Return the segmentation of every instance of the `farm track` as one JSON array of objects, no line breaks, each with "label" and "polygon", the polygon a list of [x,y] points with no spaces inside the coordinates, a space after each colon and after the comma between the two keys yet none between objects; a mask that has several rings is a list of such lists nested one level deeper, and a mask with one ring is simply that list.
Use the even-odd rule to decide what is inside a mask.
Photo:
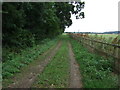
[{"label": "farm track", "polygon": [[[13,83],[9,85],[5,85],[9,88],[31,88],[35,86],[35,88],[39,87],[46,88],[46,87],[53,88],[65,87],[66,88],[82,88],[86,86],[83,86],[81,74],[80,74],[82,67],[80,70],[79,65],[83,66],[84,64],[81,65],[82,62],[83,61],[77,62],[75,59],[73,51],[74,49],[75,53],[75,55],[77,54],[76,52],[82,52],[82,48],[78,48],[79,45],[75,44],[72,44],[75,42],[70,42],[70,41],[69,37],[65,36],[62,37],[60,37],[59,41],[55,44],[48,50],[41,55],[38,56],[38,58],[24,68],[21,69],[21,73],[17,73],[14,78],[11,78],[13,82]],[[75,50],[79,49],[79,51],[77,51]],[[109,82],[109,77],[108,80],[107,78],[108,82]],[[114,82],[112,79],[110,80]],[[103,73],[104,77],[106,74],[104,75]],[[89,85],[91,83],[90,81]],[[97,85],[97,84],[98,83],[94,84]],[[81,57],[80,59],[82,60]],[[72,48],[73,45],[73,49]],[[81,53],[77,53],[79,54]],[[50,79],[49,77],[50,75]],[[42,79],[43,77],[43,81]],[[95,59],[96,61],[96,58]],[[89,81],[89,78],[88,79]],[[103,85],[104,87],[104,84]]]},{"label": "farm track", "polygon": [[41,58],[45,60],[39,60],[41,61],[38,60],[35,66],[34,64],[33,67],[31,63],[29,66],[30,67],[25,70],[23,71],[25,72],[21,72],[20,75],[19,75],[16,77],[14,77],[13,83],[8,86],[10,88],[30,88],[31,86],[34,82],[38,74],[39,74],[43,71],[46,66],[50,61],[53,56],[54,58],[54,56],[58,50],[61,46],[62,42],[60,40],[57,45],[52,47],[53,48],[51,48],[46,52],[42,55],[39,55],[43,57],[44,58]]},{"label": "farm track", "polygon": [[82,84],[81,77],[79,69],[79,66],[76,61],[74,57],[74,54],[72,50],[72,47],[69,41],[68,45],[69,49],[70,63],[70,84],[69,88],[82,88]]},{"label": "farm track", "polygon": [[[36,63],[30,63],[32,64],[28,65],[28,67],[23,70],[22,71],[22,72],[15,76],[13,80],[13,83],[8,86],[10,88],[30,88],[36,80],[38,75],[42,73],[43,72],[45,67],[48,65],[49,65],[49,63],[56,54],[58,51],[60,47],[62,47],[63,40],[62,39],[56,44],[58,45],[55,45],[49,49],[49,50],[45,52],[41,55],[40,55],[36,61],[33,61]],[[70,64],[69,69],[70,67],[69,73],[70,71],[68,86],[68,88],[82,88],[83,86],[82,87],[81,75],[79,70],[79,66],[76,61],[74,57],[74,52],[73,54],[71,43],[69,41],[69,39],[67,44],[68,48],[68,53],[69,59],[68,57]]]}]

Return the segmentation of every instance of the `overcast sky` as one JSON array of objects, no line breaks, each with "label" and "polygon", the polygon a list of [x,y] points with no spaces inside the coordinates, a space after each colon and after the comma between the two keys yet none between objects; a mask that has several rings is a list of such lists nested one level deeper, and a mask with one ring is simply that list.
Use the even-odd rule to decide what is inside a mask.
[{"label": "overcast sky", "polygon": [[78,31],[83,32],[97,32],[112,31],[117,31],[118,29],[118,3],[120,0],[83,0],[81,1],[85,1],[85,6],[84,10],[81,11],[84,11],[85,15],[85,18],[83,19],[77,19],[77,21],[74,15],[71,16],[71,18],[73,23],[70,27],[65,29],[65,32],[75,32],[73,31],[78,32]]}]

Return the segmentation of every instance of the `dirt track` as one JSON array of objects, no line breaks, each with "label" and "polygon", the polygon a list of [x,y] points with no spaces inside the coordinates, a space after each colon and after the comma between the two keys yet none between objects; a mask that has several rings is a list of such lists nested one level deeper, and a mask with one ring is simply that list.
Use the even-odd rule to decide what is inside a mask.
[{"label": "dirt track", "polygon": [[[12,88],[30,88],[34,82],[35,82],[38,75],[39,74],[43,71],[45,67],[49,64],[50,60],[54,57],[58,50],[61,46],[62,44],[62,40],[58,42],[57,45],[55,45],[46,52],[41,55],[40,56],[36,62],[35,60],[35,64],[30,64],[25,70],[15,77],[14,78],[14,83],[13,83],[7,87]],[[79,66],[76,61],[74,57],[74,54],[72,50],[72,46],[71,46],[70,42],[68,42],[69,54],[68,52],[70,64],[70,77],[69,77],[70,79],[68,83],[69,84],[68,88],[82,88],[81,76],[79,70]]]},{"label": "dirt track", "polygon": [[74,57],[74,53],[73,53],[71,44],[69,43],[68,42],[69,49],[70,63],[70,84],[69,88],[82,88],[81,76],[79,70],[79,66],[76,61]]},{"label": "dirt track", "polygon": [[30,88],[32,84],[35,80],[38,74],[39,74],[43,71],[45,66],[48,64],[51,59],[56,53],[57,51],[60,47],[62,43],[60,40],[56,47],[53,47],[49,50],[43,54],[43,57],[45,57],[44,61],[43,59],[42,62],[38,62],[37,65],[33,66],[29,66],[31,67],[29,68],[22,73],[20,73],[21,75],[20,76],[22,77],[15,77],[14,79],[14,83],[10,85],[9,84],[9,88]]}]

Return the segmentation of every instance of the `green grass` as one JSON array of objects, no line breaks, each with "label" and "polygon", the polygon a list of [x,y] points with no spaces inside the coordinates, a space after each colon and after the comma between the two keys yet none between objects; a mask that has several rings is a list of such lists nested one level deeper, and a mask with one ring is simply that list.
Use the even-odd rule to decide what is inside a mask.
[{"label": "green grass", "polygon": [[117,84],[118,80],[117,75],[114,75],[112,74],[113,70],[113,64],[114,60],[110,59],[108,60],[102,57],[91,53],[87,51],[87,49],[80,45],[80,43],[74,40],[71,40],[72,45],[75,56],[75,57],[77,61],[80,66],[80,71],[82,75],[82,79],[84,88],[116,88],[118,85],[117,86],[118,82]]},{"label": "green grass", "polygon": [[[98,36],[101,37],[101,36],[107,38],[111,37],[114,38],[118,36],[118,34],[97,34],[97,35]],[[89,35],[94,37],[95,35],[96,37],[96,35],[96,34],[90,34]]]},{"label": "green grass", "polygon": [[65,37],[61,39],[63,39],[63,43],[62,46],[51,61],[47,66],[44,71],[40,74],[39,74],[36,82],[34,83],[32,87],[39,88],[64,88],[68,86],[69,74],[69,68],[70,64],[69,66],[68,55],[68,49],[67,42],[67,38],[66,36],[62,36]]},{"label": "green grass", "polygon": [[51,47],[56,44],[58,39],[54,39],[52,40],[48,40],[43,43],[39,45],[37,45],[31,48],[28,48],[22,51],[21,53],[15,54],[11,53],[13,54],[9,53],[9,54],[5,56],[8,57],[8,61],[7,59],[5,63],[4,61],[2,64],[2,70],[3,86],[9,85],[7,84],[12,83],[11,78],[12,78],[18,73],[20,73],[22,68],[27,66],[31,63],[35,61],[33,60],[36,60],[38,56],[46,51]]},{"label": "green grass", "polygon": [[114,39],[115,38],[118,36],[118,39],[120,39],[120,35],[116,34],[96,34],[98,35],[94,34],[89,34],[89,35],[91,38],[100,40],[106,42],[111,43]]},{"label": "green grass", "polygon": [[[116,34],[96,34],[98,35],[93,34],[89,34],[90,38],[98,41],[106,42],[107,43],[120,45],[120,41],[119,43],[120,39],[120,35]],[[114,48],[113,46],[99,43],[96,43],[95,47],[93,44],[93,46],[99,50],[99,48],[101,48],[100,52],[101,51],[107,52],[106,53],[111,55],[112,57],[114,51],[114,56],[117,56],[119,49],[120,48]],[[94,41],[93,43],[95,43]],[[89,42],[89,44],[90,44],[90,43]],[[118,50],[118,51],[117,52],[117,50]]]}]

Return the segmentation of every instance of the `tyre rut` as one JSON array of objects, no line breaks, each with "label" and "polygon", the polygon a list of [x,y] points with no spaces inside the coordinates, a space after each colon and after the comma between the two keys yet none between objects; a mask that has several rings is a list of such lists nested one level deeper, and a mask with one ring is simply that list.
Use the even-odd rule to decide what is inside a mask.
[{"label": "tyre rut", "polygon": [[[27,72],[23,75],[23,78],[22,76],[20,80],[20,78],[16,78],[14,79],[14,83],[8,86],[10,88],[30,88],[31,86],[34,82],[38,74],[40,74],[44,69],[50,61],[53,56],[54,58],[54,56],[60,47],[62,43],[63,42],[59,41],[56,47],[49,51],[49,50],[42,55],[45,56],[46,56],[45,59],[40,62],[39,61],[39,65],[38,63],[37,65],[32,67],[31,65],[30,69],[29,67],[27,71],[26,69]],[[48,54],[50,55],[47,55]]]},{"label": "tyre rut", "polygon": [[74,54],[72,50],[72,46],[71,46],[70,42],[68,43],[69,49],[70,63],[70,83],[69,88],[82,88],[82,84],[80,71],[79,70],[79,66],[76,61],[74,57]]}]

